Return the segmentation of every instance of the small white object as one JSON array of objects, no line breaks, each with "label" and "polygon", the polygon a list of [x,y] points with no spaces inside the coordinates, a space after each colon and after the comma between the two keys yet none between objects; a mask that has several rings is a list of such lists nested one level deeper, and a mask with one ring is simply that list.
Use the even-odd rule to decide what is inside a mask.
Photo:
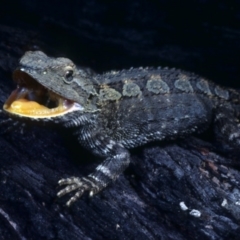
[{"label": "small white object", "polygon": [[226,199],[225,198],[221,204],[222,207],[226,207],[228,203]]},{"label": "small white object", "polygon": [[240,206],[240,201],[236,201],[235,203],[236,205]]},{"label": "small white object", "polygon": [[179,204],[181,208],[181,210],[185,211],[189,209],[188,208],[184,202],[180,202],[180,204]]},{"label": "small white object", "polygon": [[188,213],[192,216],[196,217],[200,217],[201,216],[201,212],[198,210],[194,209],[190,211],[192,212]]}]

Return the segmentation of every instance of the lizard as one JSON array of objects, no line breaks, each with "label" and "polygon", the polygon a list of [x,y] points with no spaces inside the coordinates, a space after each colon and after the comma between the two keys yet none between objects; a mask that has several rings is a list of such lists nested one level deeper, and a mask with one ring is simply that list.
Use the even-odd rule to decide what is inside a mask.
[{"label": "lizard", "polygon": [[13,73],[13,78],[18,88],[12,92],[4,104],[3,109],[10,117],[22,121],[40,122],[46,124],[50,122],[71,130],[77,138],[79,144],[103,160],[94,171],[85,177],[70,177],[59,180],[58,184],[63,187],[57,194],[58,198],[70,193],[73,194],[65,205],[69,206],[86,192],[91,196],[98,193],[105,188],[112,182],[126,169],[130,162],[130,156],[129,149],[143,145],[149,142],[175,139],[181,137],[186,137],[194,133],[201,133],[213,125],[217,138],[224,140],[225,144],[237,149],[240,145],[240,125],[238,120],[240,112],[240,100],[239,93],[235,90],[222,87],[196,74],[178,69],[165,67],[151,68],[132,68],[128,70],[112,71],[100,74],[91,73],[75,65],[70,59],[61,57],[57,58],[51,57],[40,51],[27,51],[20,60],[19,65]]}]

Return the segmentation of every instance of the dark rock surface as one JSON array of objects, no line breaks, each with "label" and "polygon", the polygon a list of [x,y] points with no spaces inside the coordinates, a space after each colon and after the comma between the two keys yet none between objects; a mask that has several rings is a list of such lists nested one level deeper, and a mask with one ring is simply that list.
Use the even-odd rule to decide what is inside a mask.
[{"label": "dark rock surface", "polygon": [[[214,145],[210,130],[200,138],[190,138],[167,143],[156,143],[132,150],[132,164],[117,181],[100,194],[91,199],[86,195],[69,209],[64,206],[66,199],[56,199],[57,182],[60,178],[73,175],[83,176],[90,172],[97,165],[97,159],[79,147],[76,141],[60,129],[46,129],[35,127],[24,130],[24,134],[17,126],[15,131],[6,130],[14,124],[7,123],[0,126],[0,131],[5,133],[0,135],[0,239],[148,239],[239,239],[240,203],[240,192],[239,155],[234,153],[222,154],[220,146]],[[239,88],[240,24],[240,4],[236,1],[178,1],[73,1],[24,1],[17,0],[0,3],[0,101],[2,105],[14,86],[11,80],[11,72],[17,65],[18,60],[25,51],[39,49],[53,56],[65,56],[84,66],[90,67],[99,72],[111,69],[118,69],[141,66],[156,66],[160,65],[181,68],[198,73],[224,85]],[[183,201],[188,208],[185,212],[179,205]]]}]

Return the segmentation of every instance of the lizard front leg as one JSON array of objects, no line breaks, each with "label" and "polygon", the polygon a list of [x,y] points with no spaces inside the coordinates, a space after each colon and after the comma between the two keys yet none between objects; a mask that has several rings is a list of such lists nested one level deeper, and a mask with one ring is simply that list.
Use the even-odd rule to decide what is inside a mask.
[{"label": "lizard front leg", "polygon": [[69,200],[65,205],[69,206],[84,194],[88,190],[90,197],[99,192],[103,189],[110,183],[116,179],[125,169],[129,165],[130,159],[130,155],[128,150],[121,144],[113,140],[104,137],[99,135],[92,144],[91,149],[95,154],[106,159],[99,165],[97,167],[94,172],[90,174],[86,177],[78,178],[80,177],[72,177],[64,179],[59,180],[59,185],[68,185],[56,194],[59,198],[66,194],[76,190],[76,192]]}]

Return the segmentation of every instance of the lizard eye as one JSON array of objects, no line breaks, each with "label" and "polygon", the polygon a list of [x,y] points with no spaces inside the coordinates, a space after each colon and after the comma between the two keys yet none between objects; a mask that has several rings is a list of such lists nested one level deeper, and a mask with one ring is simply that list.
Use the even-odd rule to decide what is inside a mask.
[{"label": "lizard eye", "polygon": [[67,83],[71,83],[71,82],[73,79],[73,73],[74,73],[72,69],[66,69],[65,76],[65,82]]}]

